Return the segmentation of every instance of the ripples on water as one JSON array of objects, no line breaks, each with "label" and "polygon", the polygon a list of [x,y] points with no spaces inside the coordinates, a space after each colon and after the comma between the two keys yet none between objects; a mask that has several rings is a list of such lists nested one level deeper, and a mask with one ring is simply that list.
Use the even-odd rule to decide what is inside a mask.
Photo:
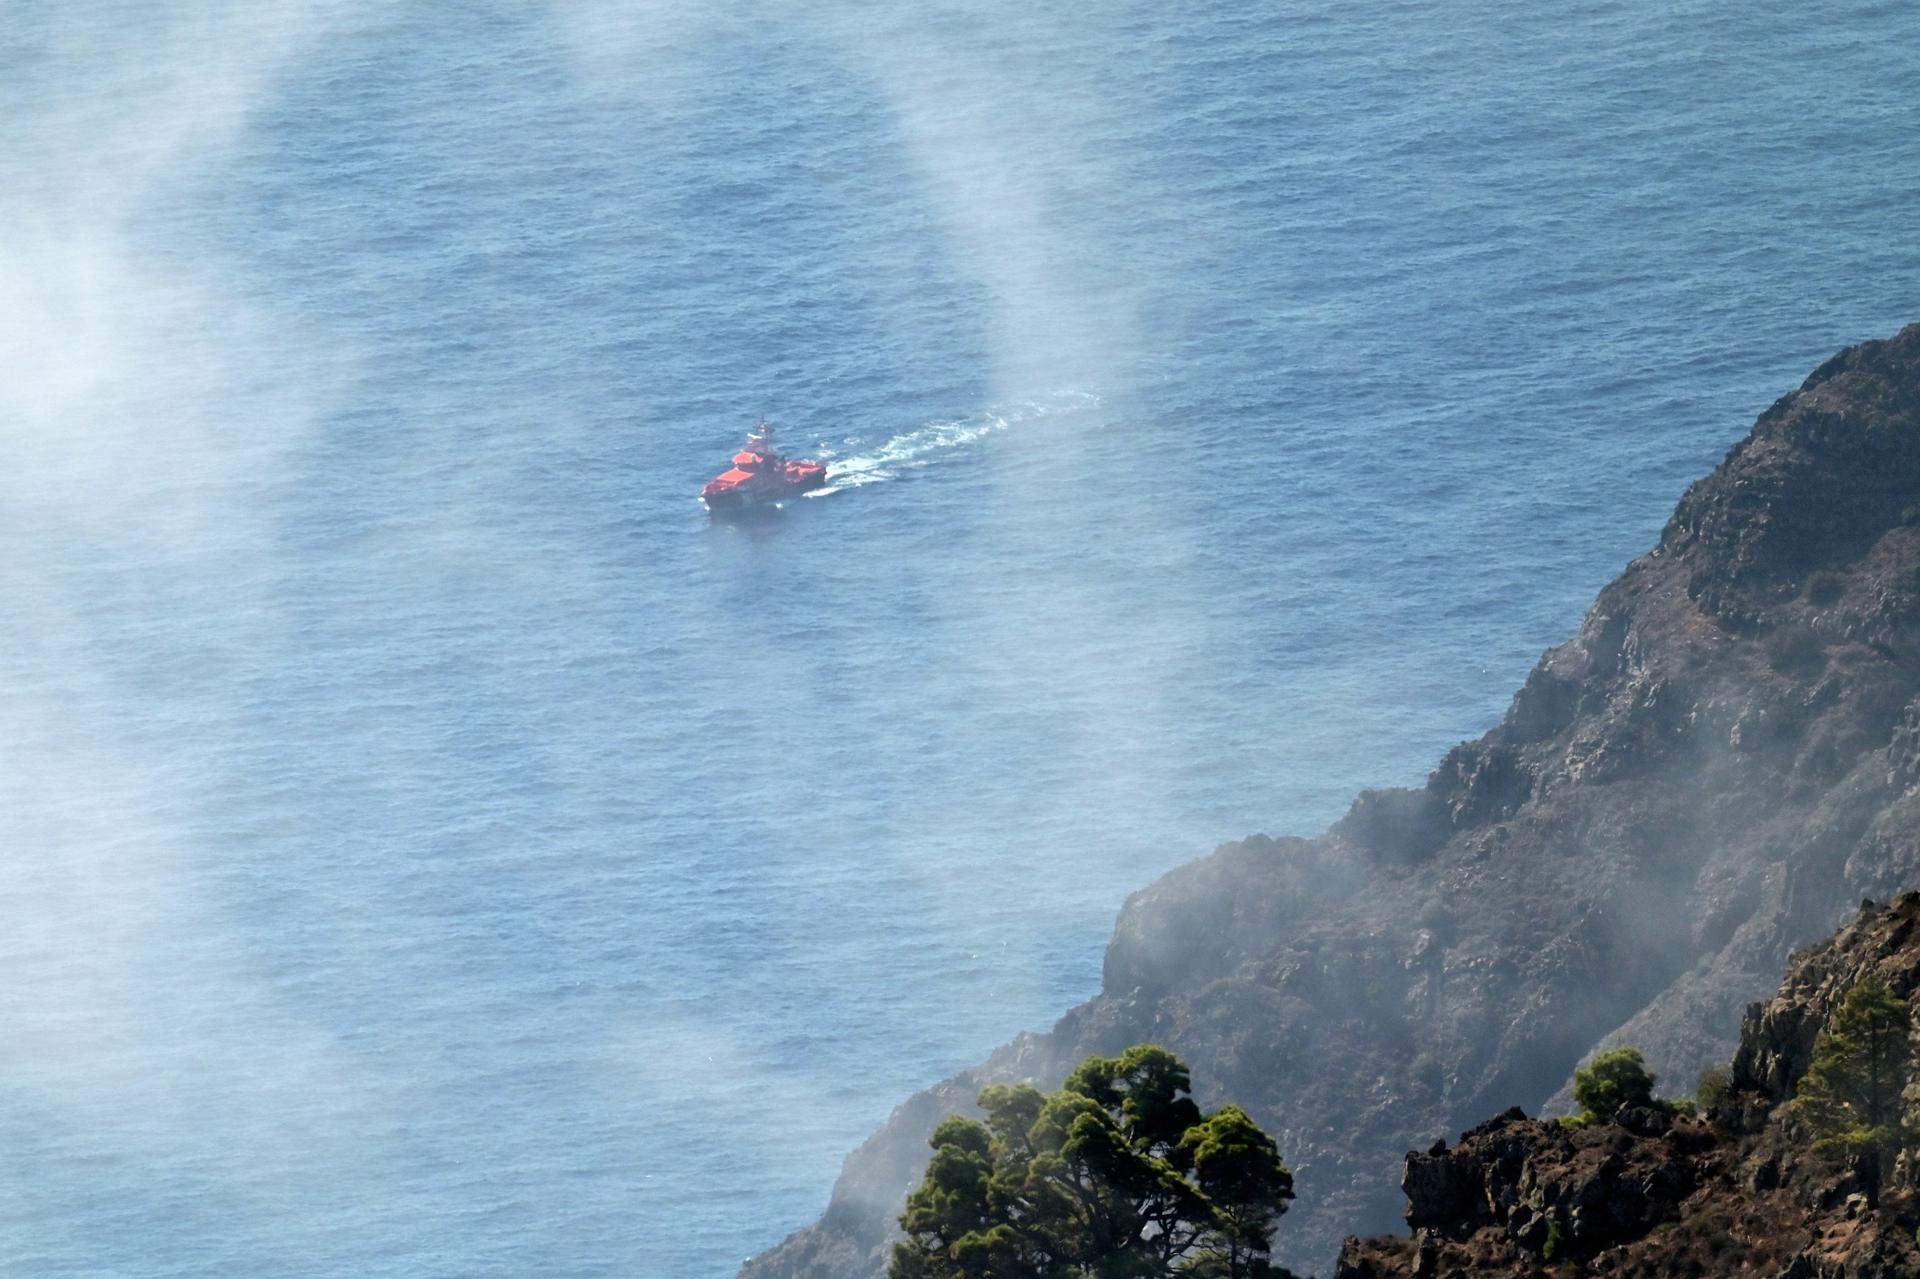
[{"label": "ripples on water", "polygon": [[[1033,5],[638,6],[586,0],[548,6],[13,6],[0,33],[0,353],[7,434],[0,820],[12,870],[0,885],[0,1269],[16,1274],[721,1275],[820,1209],[839,1160],[903,1096],[1095,991],[1103,940],[1124,893],[1225,837],[1319,830],[1361,784],[1416,783],[1447,744],[1489,727],[1524,674],[1754,416],[1835,347],[1912,320],[1915,66],[1902,6],[1185,6],[1116,3],[1070,18]],[[837,469],[832,492],[745,527],[710,527],[692,496],[761,412]]]}]

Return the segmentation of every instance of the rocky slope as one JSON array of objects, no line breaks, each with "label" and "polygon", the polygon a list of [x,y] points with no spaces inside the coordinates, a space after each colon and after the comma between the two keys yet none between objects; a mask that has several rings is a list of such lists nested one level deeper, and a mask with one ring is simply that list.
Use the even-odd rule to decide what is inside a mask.
[{"label": "rocky slope", "polygon": [[1686,1079],[1733,1048],[1744,1004],[1771,987],[1791,947],[1828,932],[1853,903],[1920,880],[1920,365],[1920,325],[1839,353],[1768,410],[1717,470],[1687,491],[1657,545],[1601,593],[1574,640],[1547,653],[1494,731],[1449,753],[1422,790],[1368,792],[1318,840],[1249,838],[1168,875],[1127,902],[1106,958],[1102,995],[955,1080],[912,1099],[849,1160],[825,1219],[745,1266],[742,1279],[858,1279],[883,1269],[885,1235],[925,1155],[924,1135],[988,1079],[1021,1077],[1049,1087],[1079,1057],[1153,1039],[1189,1060],[1206,1105],[1231,1097],[1275,1135],[1298,1174],[1299,1204],[1285,1222],[1282,1259],[1299,1270],[1324,1270],[1346,1233],[1391,1228],[1402,1151],[1517,1102],[1536,1109],[1561,1090],[1581,1056],[1609,1038],[1632,1040],[1667,1077]]},{"label": "rocky slope", "polygon": [[1777,998],[1750,1008],[1732,1074],[1730,1095],[1702,1117],[1677,1119],[1647,1108],[1623,1112],[1616,1124],[1578,1131],[1513,1110],[1464,1134],[1458,1146],[1407,1155],[1403,1180],[1412,1237],[1347,1241],[1334,1279],[1533,1279],[1546,1276],[1622,1275],[1643,1279],[1753,1275],[1774,1279],[1911,1279],[1920,1273],[1920,1199],[1911,1162],[1902,1160],[1872,1208],[1858,1172],[1809,1152],[1810,1138],[1787,1105],[1808,1065],[1814,1040],[1848,989],[1870,974],[1909,1000],[1920,994],[1920,894],[1909,893],[1888,908],[1866,903],[1858,920],[1830,941],[1797,957]]}]

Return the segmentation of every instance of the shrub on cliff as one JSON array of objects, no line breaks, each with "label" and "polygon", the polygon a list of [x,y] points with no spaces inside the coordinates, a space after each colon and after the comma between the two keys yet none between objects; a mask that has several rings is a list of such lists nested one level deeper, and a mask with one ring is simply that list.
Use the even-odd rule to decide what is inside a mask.
[{"label": "shrub on cliff", "polygon": [[1270,1138],[1239,1109],[1229,1104],[1207,1116],[1191,1099],[1188,1068],[1165,1049],[1143,1044],[1116,1058],[1089,1058],[1051,1095],[1023,1085],[989,1087],[979,1096],[986,1123],[950,1116],[930,1138],[936,1153],[900,1220],[908,1238],[894,1248],[890,1279],[1155,1279],[1177,1275],[1208,1279],[1254,1279],[1287,1274],[1268,1260],[1273,1227],[1294,1196],[1291,1177]]},{"label": "shrub on cliff", "polygon": [[1830,570],[1822,570],[1809,576],[1805,589],[1806,598],[1815,606],[1826,607],[1838,601],[1844,593],[1847,579],[1844,574]]},{"label": "shrub on cliff", "polygon": [[1734,1101],[1731,1072],[1728,1066],[1721,1064],[1713,1064],[1704,1068],[1700,1075],[1694,1099],[1701,1113],[1711,1119],[1725,1111]]},{"label": "shrub on cliff", "polygon": [[1914,1143],[1916,1134],[1904,1123],[1902,1095],[1916,1074],[1912,1012],[1908,1003],[1877,979],[1867,978],[1854,985],[1819,1037],[1794,1105],[1816,1136],[1815,1150],[1858,1158],[1866,1175],[1869,1199],[1876,1199],[1881,1181],[1901,1149]]},{"label": "shrub on cliff", "polygon": [[1610,1122],[1625,1108],[1637,1106],[1671,1110],[1681,1109],[1675,1103],[1654,1099],[1653,1088],[1658,1076],[1646,1069],[1642,1054],[1634,1047],[1625,1046],[1600,1053],[1575,1073],[1574,1098],[1582,1109],[1568,1121],[1576,1126]]},{"label": "shrub on cliff", "polygon": [[1763,643],[1763,650],[1770,668],[1780,673],[1804,677],[1817,672],[1826,660],[1824,646],[1818,634],[1810,628],[1803,625],[1790,625],[1782,627],[1768,635]]}]

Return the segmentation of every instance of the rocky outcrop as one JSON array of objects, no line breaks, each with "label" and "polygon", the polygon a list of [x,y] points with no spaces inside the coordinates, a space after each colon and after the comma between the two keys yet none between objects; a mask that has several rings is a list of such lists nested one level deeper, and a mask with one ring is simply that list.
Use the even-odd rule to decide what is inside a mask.
[{"label": "rocky outcrop", "polygon": [[1789,1098],[1808,1067],[1818,1035],[1849,990],[1869,975],[1885,983],[1894,993],[1912,1001],[1920,998],[1920,893],[1905,893],[1889,908],[1877,908],[1871,900],[1862,903],[1859,917],[1826,943],[1796,955],[1785,982],[1773,1000],[1747,1008],[1740,1045],[1732,1061],[1732,1086],[1777,1101]]},{"label": "rocky outcrop", "polygon": [[1767,411],[1720,467],[1688,490],[1657,544],[1601,593],[1575,638],[1545,655],[1497,729],[1449,753],[1422,790],[1369,792],[1320,839],[1246,839],[1171,873],[1127,901],[1107,955],[1102,994],[1038,1037],[908,1105],[849,1161],[826,1219],[746,1266],[744,1279],[855,1279],[881,1271],[883,1246],[934,1121],[986,1078],[1025,1077],[1052,1087],[1070,1061],[1140,1040],[1161,1041],[1191,1063],[1204,1105],[1233,1098],[1275,1135],[1298,1174],[1299,1202],[1284,1224],[1281,1259],[1300,1271],[1323,1270],[1347,1232],[1389,1229],[1397,1212],[1400,1152],[1515,1102],[1537,1109],[1561,1091],[1581,1056],[1608,1040],[1631,1039],[1667,1077],[1687,1079],[1734,1047],[1746,1003],[1771,987],[1791,947],[1828,932],[1856,902],[1920,880],[1920,325],[1840,353]]},{"label": "rocky outcrop", "polygon": [[1797,956],[1776,998],[1750,1007],[1725,1096],[1704,1116],[1675,1117],[1653,1108],[1627,1110],[1612,1124],[1577,1130],[1513,1110],[1464,1134],[1452,1150],[1443,1143],[1406,1157],[1403,1181],[1411,1237],[1347,1240],[1334,1279],[1531,1279],[1537,1276],[1616,1275],[1642,1279],[1755,1276],[1765,1279],[1911,1279],[1920,1273],[1920,1199],[1911,1162],[1900,1162],[1890,1184],[1871,1197],[1856,1167],[1810,1150],[1810,1139],[1788,1105],[1810,1060],[1814,1042],[1847,991],[1870,974],[1910,1001],[1920,995],[1920,893],[1909,893],[1889,907],[1865,903],[1858,918],[1831,940]]}]

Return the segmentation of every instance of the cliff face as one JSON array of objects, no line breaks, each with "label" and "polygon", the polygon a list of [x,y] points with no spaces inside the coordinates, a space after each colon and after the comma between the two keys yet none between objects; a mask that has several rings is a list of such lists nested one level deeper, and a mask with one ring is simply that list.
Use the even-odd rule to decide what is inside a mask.
[{"label": "cliff face", "polygon": [[1910,1001],[1920,992],[1920,894],[1908,894],[1889,908],[1867,904],[1856,921],[1828,942],[1797,957],[1777,998],[1749,1009],[1726,1100],[1703,1117],[1677,1119],[1647,1109],[1626,1111],[1615,1124],[1578,1131],[1511,1111],[1466,1133],[1451,1151],[1442,1143],[1406,1158],[1403,1185],[1413,1237],[1348,1240],[1337,1265],[1335,1279],[1519,1279],[1550,1275],[1699,1276],[1763,1275],[1771,1279],[1909,1279],[1920,1274],[1920,1198],[1911,1161],[1901,1161],[1873,1207],[1857,1171],[1809,1153],[1809,1137],[1786,1106],[1805,1072],[1815,1039],[1849,988],[1870,974]]},{"label": "cliff face", "polygon": [[1127,902],[1107,954],[1102,995],[955,1080],[912,1100],[850,1158],[825,1219],[747,1265],[743,1279],[856,1279],[884,1268],[884,1242],[939,1115],[963,1107],[984,1080],[1020,1077],[1051,1087],[1079,1057],[1152,1039],[1188,1059],[1207,1106],[1231,1097],[1274,1134],[1298,1175],[1299,1203],[1282,1226],[1282,1260],[1299,1270],[1323,1269],[1347,1232],[1387,1229],[1396,1216],[1400,1152],[1517,1102],[1536,1109],[1558,1093],[1583,1055],[1609,1038],[1631,1040],[1668,1079],[1686,1080],[1733,1048],[1744,1003],[1771,987],[1791,947],[1829,931],[1852,904],[1920,879],[1920,325],[1840,353],[1767,411],[1716,471],[1687,491],[1657,546],[1602,592],[1574,640],[1545,654],[1495,731],[1450,752],[1421,791],[1368,792],[1318,840],[1248,838],[1168,875]]}]

